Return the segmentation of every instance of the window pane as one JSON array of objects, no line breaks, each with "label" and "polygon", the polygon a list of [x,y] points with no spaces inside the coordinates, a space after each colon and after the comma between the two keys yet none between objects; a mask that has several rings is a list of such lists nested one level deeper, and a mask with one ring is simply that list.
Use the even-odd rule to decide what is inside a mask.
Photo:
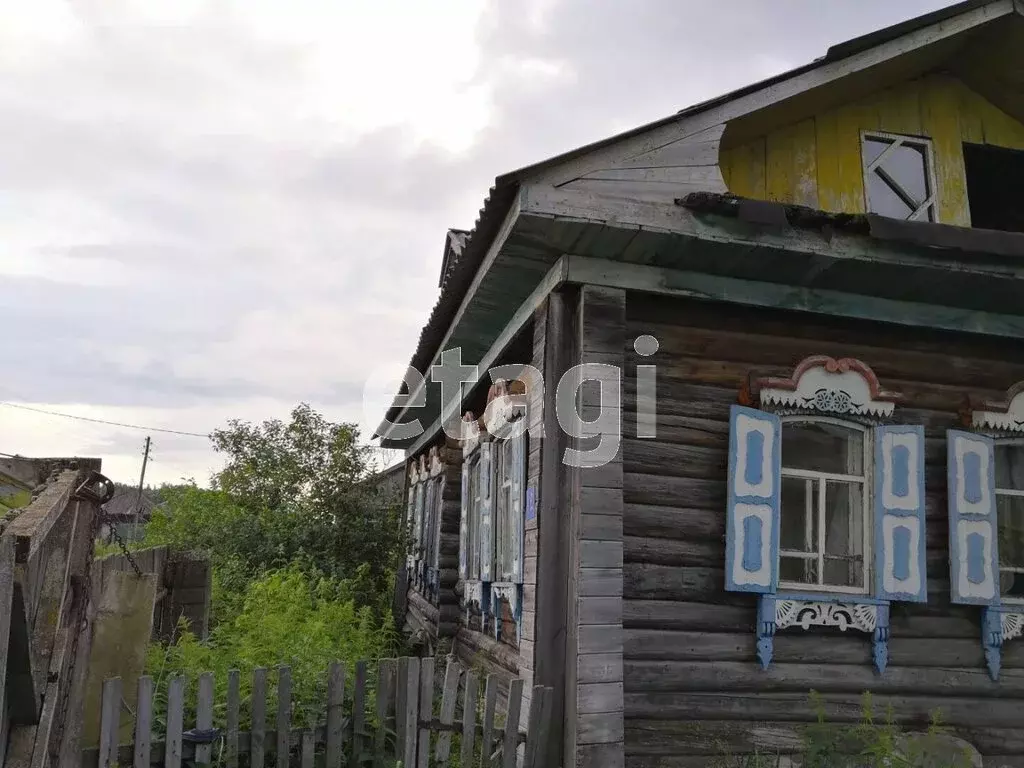
[{"label": "window pane", "polygon": [[781,526],[780,545],[782,550],[805,552],[812,552],[816,550],[815,543],[817,539],[815,522],[816,516],[812,505],[808,514],[808,498],[813,499],[813,481],[801,479],[783,477],[782,481],[781,496]]},{"label": "window pane", "polygon": [[1013,490],[1024,490],[1024,445],[1010,444],[996,444],[995,449],[995,479],[997,488]]},{"label": "window pane", "polygon": [[787,422],[782,429],[782,468],[811,470],[836,474],[863,475],[864,436],[861,431],[833,424],[814,422]]},{"label": "window pane", "polygon": [[863,147],[864,166],[866,168],[877,159],[888,146],[890,146],[891,142],[877,138],[864,138]]},{"label": "window pane", "polygon": [[469,473],[469,504],[467,533],[469,550],[467,560],[470,579],[475,579],[479,571],[479,550],[477,518],[479,507],[479,460],[471,466]]},{"label": "window pane", "polygon": [[817,560],[788,557],[780,557],[780,580],[784,582],[793,582],[801,584],[817,584]]},{"label": "window pane", "polygon": [[925,149],[922,145],[904,143],[892,151],[881,164],[893,179],[918,202],[923,202],[928,197],[927,166]]},{"label": "window pane", "polygon": [[867,176],[869,211],[882,216],[904,220],[914,213],[914,209],[907,205],[903,200],[889,185],[884,179],[875,172],[871,172]]},{"label": "window pane", "polygon": [[860,484],[827,482],[826,486],[825,525],[825,564],[824,569],[825,583],[831,585],[864,588],[864,522],[863,488]]},{"label": "window pane", "polygon": [[997,495],[997,508],[999,539],[998,544],[1000,567],[1007,567],[1024,568],[1024,497]]}]

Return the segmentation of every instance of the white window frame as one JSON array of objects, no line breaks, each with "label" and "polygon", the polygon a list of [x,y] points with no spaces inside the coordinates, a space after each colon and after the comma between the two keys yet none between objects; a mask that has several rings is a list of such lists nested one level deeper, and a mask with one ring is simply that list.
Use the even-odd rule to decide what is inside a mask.
[{"label": "white window frame", "polygon": [[475,581],[479,579],[480,554],[479,541],[479,516],[481,499],[480,494],[480,476],[481,455],[479,451],[475,451],[468,459],[469,467],[467,475],[469,484],[467,495],[468,508],[465,512],[467,523],[467,535],[466,539],[468,550],[466,558],[466,581]]},{"label": "white window frame", "polygon": [[[870,427],[860,423],[826,416],[794,415],[781,418],[783,434],[788,424],[803,423],[830,424],[862,433],[862,442],[864,475],[860,476],[791,468],[786,467],[784,450],[781,459],[781,478],[799,479],[813,481],[816,492],[808,497],[805,524],[809,533],[811,515],[818,514],[816,552],[800,552],[779,548],[779,568],[783,557],[818,561],[818,584],[779,580],[780,590],[859,595],[872,595],[873,523],[872,519],[873,499],[873,432]],[[863,515],[862,519],[863,559],[862,587],[856,587],[824,584],[825,527],[824,523],[826,486],[829,480],[843,482],[862,482],[864,487],[862,495]]]},{"label": "white window frame", "polygon": [[[1013,567],[1005,568],[997,562],[997,588],[999,592],[1001,602],[1012,604],[1024,604],[1024,597],[1003,596],[1001,586],[1001,574],[1006,573],[1024,573],[1024,567]],[[1000,489],[996,482],[995,491],[997,506],[996,517],[998,529],[998,496],[1013,497],[1024,497],[1024,490]],[[1024,438],[1001,438],[994,441],[995,447],[1010,445],[1024,447]],[[999,542],[999,531],[996,530],[996,541]]]},{"label": "white window frame", "polygon": [[446,478],[446,474],[444,471],[427,479],[428,486],[427,498],[430,499],[432,490],[433,502],[432,509],[425,510],[428,527],[426,535],[426,547],[425,558],[427,566],[434,569],[439,568],[439,552],[440,532],[443,509],[443,500]]},{"label": "white window frame", "polygon": [[[940,222],[937,204],[937,181],[935,173],[934,150],[931,138],[876,131],[861,131],[860,151],[866,211],[871,214],[870,181],[872,174],[878,174],[878,168],[892,150],[902,145],[910,145],[923,148],[926,166],[925,173],[929,196],[922,202],[918,203],[918,209],[904,220]],[[890,148],[885,150],[872,163],[866,163],[864,155],[865,141],[869,139],[892,142]],[[886,176],[890,178],[908,199],[913,199],[903,188],[900,183],[883,170]]]},{"label": "white window frame", "polygon": [[421,480],[415,485],[414,518],[414,554],[416,559],[422,559],[424,540],[423,542],[424,526],[424,522],[426,503],[426,492],[425,483]]},{"label": "white window frame", "polygon": [[512,532],[507,528],[509,523],[515,524],[515,518],[509,519],[515,512],[511,510],[513,475],[505,472],[506,461],[511,464],[512,445],[510,439],[499,439],[494,441],[495,471],[493,481],[496,492],[494,510],[495,538],[495,561],[494,574],[500,574],[505,572],[505,561],[509,554],[507,550],[509,543],[505,535]]}]

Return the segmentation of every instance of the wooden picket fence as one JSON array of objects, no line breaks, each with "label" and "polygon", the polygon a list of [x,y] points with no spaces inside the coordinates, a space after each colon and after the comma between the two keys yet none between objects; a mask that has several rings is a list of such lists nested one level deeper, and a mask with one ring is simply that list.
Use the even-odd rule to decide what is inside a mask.
[{"label": "wooden picket fence", "polygon": [[[345,666],[338,662],[331,664],[326,673],[326,701],[314,728],[292,727],[291,671],[288,666],[277,667],[277,710],[273,729],[267,723],[268,669],[259,667],[253,672],[248,731],[241,722],[240,672],[229,671],[223,727],[215,727],[215,680],[212,672],[199,676],[196,687],[194,728],[185,726],[187,679],[177,676],[168,681],[163,723],[156,722],[153,679],[146,676],[139,678],[134,713],[124,704],[121,678],[106,679],[102,691],[99,747],[84,750],[82,768],[128,768],[218,766],[229,768],[397,768],[476,768],[516,768],[518,748],[523,745],[523,768],[543,768],[551,714],[552,688],[533,687],[526,734],[519,727],[524,680],[513,679],[508,688],[505,721],[498,724],[498,680],[493,674],[486,677],[480,702],[480,677],[449,658],[440,688],[442,698],[436,707],[435,659],[405,657],[378,661],[376,691],[367,691],[368,662],[356,662],[351,694],[346,696]],[[121,743],[126,710],[132,718],[130,743]]]}]

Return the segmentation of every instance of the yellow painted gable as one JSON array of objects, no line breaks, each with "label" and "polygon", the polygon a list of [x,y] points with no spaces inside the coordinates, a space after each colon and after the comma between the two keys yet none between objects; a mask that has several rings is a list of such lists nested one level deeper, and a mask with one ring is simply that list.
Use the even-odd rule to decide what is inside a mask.
[{"label": "yellow painted gable", "polygon": [[970,217],[962,146],[963,142],[991,144],[1024,151],[1024,126],[952,76],[934,73],[875,93],[851,103],[826,110],[743,143],[732,143],[727,129],[720,154],[720,170],[731,193],[746,197],[804,205],[834,212],[865,213],[864,178],[861,149],[861,131],[869,130],[930,138],[933,144],[937,218],[940,223],[970,226]]}]

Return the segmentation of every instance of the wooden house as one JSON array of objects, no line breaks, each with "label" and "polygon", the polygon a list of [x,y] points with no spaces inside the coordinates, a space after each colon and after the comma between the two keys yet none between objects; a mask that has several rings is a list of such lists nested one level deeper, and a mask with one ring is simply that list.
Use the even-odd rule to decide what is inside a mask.
[{"label": "wooden house", "polygon": [[378,431],[384,445],[407,450],[410,515],[417,547],[410,559],[408,622],[477,667],[556,688],[550,766],[701,766],[717,755],[796,751],[801,727],[816,718],[811,689],[830,720],[857,721],[863,692],[910,730],[922,730],[934,713],[996,765],[1024,765],[1024,459],[1024,10],[1019,0],[972,0],[838,45],[806,66],[687,109],[663,120],[498,178],[472,231],[448,236],[438,301],[422,334],[402,390]]}]

